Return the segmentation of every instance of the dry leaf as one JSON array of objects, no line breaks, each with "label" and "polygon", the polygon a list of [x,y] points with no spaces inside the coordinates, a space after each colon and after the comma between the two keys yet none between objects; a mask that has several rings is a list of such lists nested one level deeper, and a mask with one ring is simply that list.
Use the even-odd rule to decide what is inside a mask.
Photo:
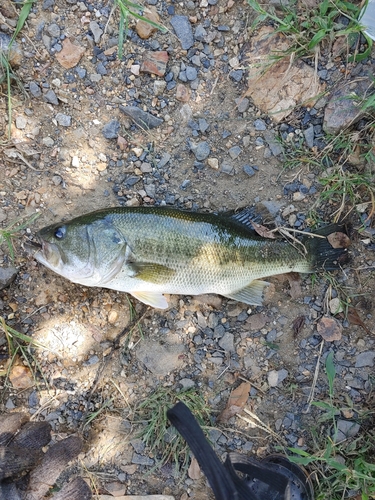
[{"label": "dry leaf", "polygon": [[60,52],[56,53],[56,58],[60,64],[62,66],[66,69],[70,69],[77,65],[85,51],[85,48],[80,46],[75,45],[70,42],[69,38],[62,41],[63,48]]},{"label": "dry leaf", "polygon": [[348,248],[350,245],[350,240],[348,236],[345,233],[341,232],[336,232],[329,234],[327,237],[327,239],[333,248],[337,249],[338,248]]},{"label": "dry leaf", "polygon": [[225,423],[232,417],[241,411],[244,407],[248,399],[251,386],[249,382],[243,382],[235,389],[231,393],[226,407],[223,411],[218,417],[218,421]]},{"label": "dry leaf", "polygon": [[342,326],[340,322],[334,318],[326,317],[322,317],[320,321],[317,324],[317,330],[324,340],[331,342],[336,340],[340,340],[342,336]]},{"label": "dry leaf", "polygon": [[15,389],[26,389],[32,387],[34,384],[34,380],[31,373],[30,369],[28,367],[21,365],[13,365],[13,366],[10,372],[9,378],[12,384]]},{"label": "dry leaf", "polygon": [[350,308],[347,315],[347,320],[348,320],[350,324],[361,326],[366,332],[367,333],[371,335],[373,333],[369,329],[364,323],[360,317],[356,309]]},{"label": "dry leaf", "polygon": [[276,238],[274,232],[271,231],[264,226],[261,225],[253,221],[251,221],[251,224],[256,232],[261,236],[267,238],[271,239],[275,239]]},{"label": "dry leaf", "polygon": [[302,329],[305,323],[306,319],[306,317],[302,315],[302,316],[297,317],[294,321],[293,320],[292,327],[295,339],[298,336]]},{"label": "dry leaf", "polygon": [[201,470],[199,465],[198,462],[195,457],[192,457],[192,459],[190,465],[188,469],[188,474],[190,478],[194,480],[198,480],[201,476]]}]

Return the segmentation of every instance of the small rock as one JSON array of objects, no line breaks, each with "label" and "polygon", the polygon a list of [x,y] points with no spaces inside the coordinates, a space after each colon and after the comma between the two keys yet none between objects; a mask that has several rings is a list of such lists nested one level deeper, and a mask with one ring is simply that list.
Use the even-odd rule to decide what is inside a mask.
[{"label": "small rock", "polygon": [[103,136],[107,139],[112,139],[117,138],[119,132],[121,127],[120,123],[116,120],[114,119],[109,122],[103,127],[102,132]]},{"label": "small rock", "polygon": [[57,122],[60,126],[68,127],[71,126],[71,117],[72,116],[61,113],[57,113],[55,117],[55,118]]},{"label": "small rock", "polygon": [[335,315],[339,313],[343,312],[343,308],[340,299],[337,297],[332,299],[329,302],[329,307],[331,314]]},{"label": "small rock", "polygon": [[149,371],[155,375],[161,376],[165,376],[174,370],[182,367],[184,363],[184,358],[182,355],[186,348],[182,345],[172,345],[165,343],[159,343],[152,340],[146,340],[137,347],[136,354],[137,359],[143,363]]},{"label": "small rock", "polygon": [[52,183],[56,186],[57,186],[62,183],[62,178],[60,176],[56,175],[54,176],[53,176],[51,180],[52,180]]},{"label": "small rock", "polygon": [[42,96],[42,92],[39,86],[35,81],[31,81],[29,84],[29,89],[32,96],[38,98]]},{"label": "small rock", "polygon": [[47,137],[42,138],[42,143],[47,147],[53,147],[54,143],[54,141],[51,137],[47,136]]},{"label": "small rock", "polygon": [[176,99],[181,102],[188,102],[190,99],[191,94],[191,90],[183,84],[179,83],[176,88]]},{"label": "small rock", "polygon": [[186,69],[186,76],[187,80],[192,81],[196,79],[198,74],[196,68],[192,66],[188,66]]},{"label": "small rock", "polygon": [[259,131],[263,131],[267,129],[266,123],[261,119],[256,119],[254,122],[254,124],[255,130]]},{"label": "small rock", "polygon": [[212,168],[216,170],[218,170],[219,166],[219,160],[216,158],[208,158],[207,161],[208,165]]},{"label": "small rock", "polygon": [[95,21],[91,21],[90,24],[90,29],[94,37],[94,40],[95,44],[98,44],[103,33],[103,31],[100,27],[98,23]]},{"label": "small rock", "polygon": [[202,161],[206,159],[209,155],[211,150],[209,144],[205,141],[201,141],[203,142],[199,142],[197,145],[193,145],[191,149],[195,156],[198,161]]},{"label": "small rock", "polygon": [[306,195],[300,192],[295,192],[292,197],[294,202],[295,200],[296,202],[304,200],[306,197]]},{"label": "small rock", "polygon": [[322,317],[317,324],[317,330],[324,340],[331,342],[341,339],[342,335],[342,325],[337,319],[328,317]]},{"label": "small rock", "polygon": [[154,88],[154,95],[157,96],[162,95],[166,87],[167,83],[163,80],[155,80],[153,90]]},{"label": "small rock", "polygon": [[[153,33],[155,33],[159,29],[146,21],[142,20],[138,20],[136,27],[136,31],[139,37],[143,39],[147,39],[151,37]],[[158,24],[160,22],[160,18],[155,7],[151,6],[144,12],[143,17],[153,22]]]},{"label": "small rock", "polygon": [[43,97],[45,101],[55,105],[58,105],[59,103],[58,99],[54,91],[50,89],[43,95]]},{"label": "small rock", "polygon": [[192,380],[188,378],[182,378],[184,379],[179,380],[179,382],[184,390],[189,389],[195,386],[195,382]]},{"label": "small rock", "polygon": [[73,44],[70,42],[69,38],[65,38],[62,42],[63,47],[60,52],[56,53],[56,58],[60,64],[62,66],[66,69],[69,69],[77,65],[84,53],[86,49],[84,47]]},{"label": "small rock", "polygon": [[221,348],[227,352],[234,352],[234,337],[233,333],[225,332],[223,336],[219,341],[218,343]]},{"label": "small rock", "polygon": [[160,160],[157,165],[158,169],[162,169],[170,160],[171,159],[171,155],[168,153],[164,153],[161,159]]},{"label": "small rock", "polygon": [[210,126],[206,119],[202,118],[200,118],[199,117],[198,122],[199,129],[201,133],[205,133],[209,128]]},{"label": "small rock", "polygon": [[57,24],[53,23],[47,27],[47,31],[51,37],[55,38],[59,38],[61,33],[60,27]]},{"label": "small rock", "polygon": [[[153,459],[146,456],[137,454],[138,453],[133,453],[132,462],[134,464],[142,465],[146,466],[150,466],[154,465],[154,461]],[[111,498],[113,498],[112,495]]]},{"label": "small rock", "polygon": [[313,148],[314,144],[314,127],[315,126],[311,125],[306,129],[303,131],[306,143],[309,148]]},{"label": "small rock", "polygon": [[243,70],[233,70],[229,73],[229,77],[235,81],[236,82],[240,82],[243,76]]},{"label": "small rock", "polygon": [[27,121],[25,117],[21,115],[18,115],[15,120],[15,124],[17,129],[25,129],[27,125]]},{"label": "small rock", "polygon": [[280,155],[283,153],[283,149],[280,143],[279,143],[273,130],[265,130],[263,134],[264,138],[266,141],[273,155],[276,156]]},{"label": "small rock", "polygon": [[275,387],[279,385],[288,375],[288,371],[286,369],[282,369],[277,371],[275,370],[271,370],[267,375],[269,387]]},{"label": "small rock", "polygon": [[249,107],[250,103],[249,99],[248,99],[244,97],[240,97],[235,100],[237,107],[239,113],[243,113],[246,112]]},{"label": "small rock", "polygon": [[17,365],[13,364],[9,375],[9,379],[12,384],[14,389],[25,389],[29,388],[33,386],[35,382],[33,376],[29,367],[21,365]]},{"label": "small rock", "polygon": [[357,423],[349,420],[339,419],[337,421],[337,435],[333,437],[335,437],[335,441],[338,442],[342,441],[348,438],[353,437],[359,432],[360,428],[360,424]]},{"label": "small rock", "polygon": [[373,351],[366,351],[357,355],[355,366],[357,368],[365,367],[366,366],[373,367],[374,365],[375,352]]},{"label": "small rock", "polygon": [[139,108],[135,106],[126,106],[120,105],[119,109],[133,120],[139,127],[148,130],[160,126],[164,121],[163,119],[155,116],[150,113],[146,112]]},{"label": "small rock", "polygon": [[222,172],[228,175],[233,176],[235,174],[235,170],[233,166],[229,164],[225,163],[223,163],[221,169]]},{"label": "small rock", "polygon": [[146,51],[143,55],[143,59],[140,68],[140,72],[154,74],[158,76],[164,76],[166,71],[167,62],[169,57],[167,51]]},{"label": "small rock", "polygon": [[234,146],[230,148],[228,152],[231,158],[234,159],[238,158],[242,151],[240,147],[238,146]]},{"label": "small rock", "polygon": [[0,291],[8,286],[13,282],[17,275],[18,271],[15,267],[11,266],[7,267],[0,267]]},{"label": "small rock", "polygon": [[243,168],[244,173],[248,175],[250,177],[254,176],[256,172],[255,171],[250,165],[244,165]]},{"label": "small rock", "polygon": [[108,314],[108,322],[111,324],[115,324],[118,319],[118,312],[116,310],[112,309]]},{"label": "small rock", "polygon": [[175,32],[175,33],[181,44],[182,49],[187,50],[191,48],[194,43],[194,39],[191,24],[187,16],[180,15],[176,15],[171,18],[170,22]]}]

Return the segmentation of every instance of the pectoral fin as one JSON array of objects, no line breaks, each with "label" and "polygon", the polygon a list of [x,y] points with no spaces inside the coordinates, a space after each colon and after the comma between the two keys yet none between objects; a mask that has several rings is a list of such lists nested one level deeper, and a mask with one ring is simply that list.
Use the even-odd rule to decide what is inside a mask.
[{"label": "pectoral fin", "polygon": [[161,309],[165,309],[168,308],[168,303],[164,296],[160,293],[150,292],[142,292],[138,291],[136,292],[131,292],[131,296],[132,295],[137,299],[142,302],[155,308]]},{"label": "pectoral fin", "polygon": [[265,281],[259,280],[253,280],[249,285],[244,288],[234,292],[230,294],[225,294],[226,297],[251,305],[262,305],[266,287],[268,287],[269,283]]},{"label": "pectoral fin", "polygon": [[154,263],[142,263],[134,262],[128,265],[131,269],[133,273],[132,276],[149,283],[158,284],[162,284],[167,283],[170,279],[175,273],[175,270],[163,265]]}]

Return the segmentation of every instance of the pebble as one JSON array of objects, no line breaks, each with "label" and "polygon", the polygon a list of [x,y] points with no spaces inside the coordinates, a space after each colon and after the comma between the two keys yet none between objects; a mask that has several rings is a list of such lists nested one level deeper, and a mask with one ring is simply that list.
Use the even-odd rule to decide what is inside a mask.
[{"label": "pebble", "polygon": [[17,129],[21,129],[21,130],[26,128],[27,124],[27,120],[24,116],[20,115],[18,116],[17,116],[15,120],[15,124]]},{"label": "pebble", "polygon": [[119,109],[128,116],[133,119],[133,120],[140,128],[145,129],[151,129],[159,126],[165,121],[161,118],[159,118],[135,106],[126,106],[120,105]]},{"label": "pebble", "polygon": [[242,151],[240,147],[238,146],[234,146],[230,148],[228,152],[231,158],[234,159],[238,158]]},{"label": "pebble", "polygon": [[132,458],[132,463],[135,464],[147,466],[151,466],[154,465],[154,461],[153,459],[143,455],[137,454],[139,453],[134,452]]},{"label": "pebble", "polygon": [[53,23],[47,27],[47,31],[51,37],[58,38],[60,37],[61,32],[60,28],[57,24]]},{"label": "pebble", "polygon": [[256,172],[255,172],[254,168],[249,165],[244,165],[243,168],[244,173],[248,175],[250,177],[254,176]]},{"label": "pebble", "polygon": [[1,290],[7,287],[13,282],[17,275],[18,271],[15,267],[11,266],[7,267],[0,267],[0,290]]},{"label": "pebble", "polygon": [[216,170],[219,168],[219,160],[216,158],[208,158],[207,161],[208,165],[212,168]]},{"label": "pebble", "polygon": [[223,336],[221,338],[218,343],[219,345],[224,351],[229,352],[234,352],[234,337],[233,333],[225,332]]},{"label": "pebble", "polygon": [[240,82],[243,76],[243,70],[233,70],[229,73],[229,77],[236,82]]},{"label": "pebble", "polygon": [[191,149],[195,156],[198,161],[202,161],[208,158],[209,155],[211,150],[209,145],[206,141],[202,141],[197,144],[198,145],[193,145]]},{"label": "pebble", "polygon": [[250,105],[250,102],[248,98],[241,97],[234,100],[237,106],[237,108],[239,113],[243,113],[246,112]]},{"label": "pebble", "polygon": [[235,174],[235,170],[233,166],[229,164],[225,163],[223,163],[221,169],[222,172],[228,175],[233,176]]},{"label": "pebble", "polygon": [[279,385],[283,380],[285,380],[288,375],[288,371],[286,369],[282,369],[277,371],[276,370],[272,370],[268,372],[267,377],[269,386],[271,387],[275,387]]},{"label": "pebble", "polygon": [[337,421],[337,435],[332,437],[336,438],[335,439],[335,442],[340,442],[348,438],[353,437],[359,432],[360,428],[360,424],[357,423],[349,420],[339,419]]},{"label": "pebble", "polygon": [[196,79],[198,74],[196,68],[192,67],[193,66],[188,66],[186,69],[186,76],[187,80],[192,81]]},{"label": "pebble", "polygon": [[43,95],[43,97],[45,101],[55,105],[58,105],[59,103],[58,99],[54,91],[50,89]]},{"label": "pebble", "polygon": [[68,127],[71,126],[71,117],[72,116],[61,113],[57,113],[55,117],[55,118],[57,122],[60,126]]},{"label": "pebble", "polygon": [[314,136],[315,134],[314,129],[314,125],[310,125],[307,129],[305,129],[303,133],[304,133],[305,140],[308,147],[311,148],[314,146]]},{"label": "pebble", "polygon": [[109,122],[102,128],[102,132],[103,136],[107,139],[113,139],[117,138],[121,127],[121,123],[114,119]]},{"label": "pebble", "polygon": [[263,131],[267,129],[266,123],[261,119],[258,119],[254,121],[254,124],[255,130],[259,131]]},{"label": "pebble", "polygon": [[367,366],[372,367],[374,366],[375,351],[366,351],[357,355],[356,360],[355,367],[358,368]]},{"label": "pebble", "polygon": [[98,23],[95,21],[91,21],[90,24],[90,29],[94,37],[94,40],[95,44],[98,44],[103,33],[103,31],[100,27]]},{"label": "pebble", "polygon": [[29,84],[29,90],[33,97],[34,97],[38,98],[42,96],[42,92],[39,86],[35,81],[31,81]]},{"label": "pebble", "polygon": [[181,15],[174,15],[170,20],[170,22],[175,32],[175,33],[181,44],[182,49],[187,50],[193,46],[194,42],[192,27],[188,17]]},{"label": "pebble", "polygon": [[47,147],[52,147],[54,145],[54,141],[51,137],[47,136],[47,137],[42,138],[42,143]]},{"label": "pebble", "polygon": [[280,143],[279,143],[273,130],[265,130],[263,134],[264,138],[266,141],[273,155],[276,156],[280,155],[283,153],[283,149]]}]

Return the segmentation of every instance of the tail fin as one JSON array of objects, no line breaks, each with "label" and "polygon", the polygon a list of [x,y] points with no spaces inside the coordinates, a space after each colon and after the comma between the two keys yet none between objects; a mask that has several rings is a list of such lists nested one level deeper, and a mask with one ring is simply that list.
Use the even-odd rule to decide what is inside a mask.
[{"label": "tail fin", "polygon": [[312,270],[335,270],[340,268],[349,261],[349,256],[347,248],[350,244],[350,241],[343,226],[335,225],[331,225],[314,231],[312,233],[320,236],[307,236],[304,241],[304,243],[312,260]]}]

